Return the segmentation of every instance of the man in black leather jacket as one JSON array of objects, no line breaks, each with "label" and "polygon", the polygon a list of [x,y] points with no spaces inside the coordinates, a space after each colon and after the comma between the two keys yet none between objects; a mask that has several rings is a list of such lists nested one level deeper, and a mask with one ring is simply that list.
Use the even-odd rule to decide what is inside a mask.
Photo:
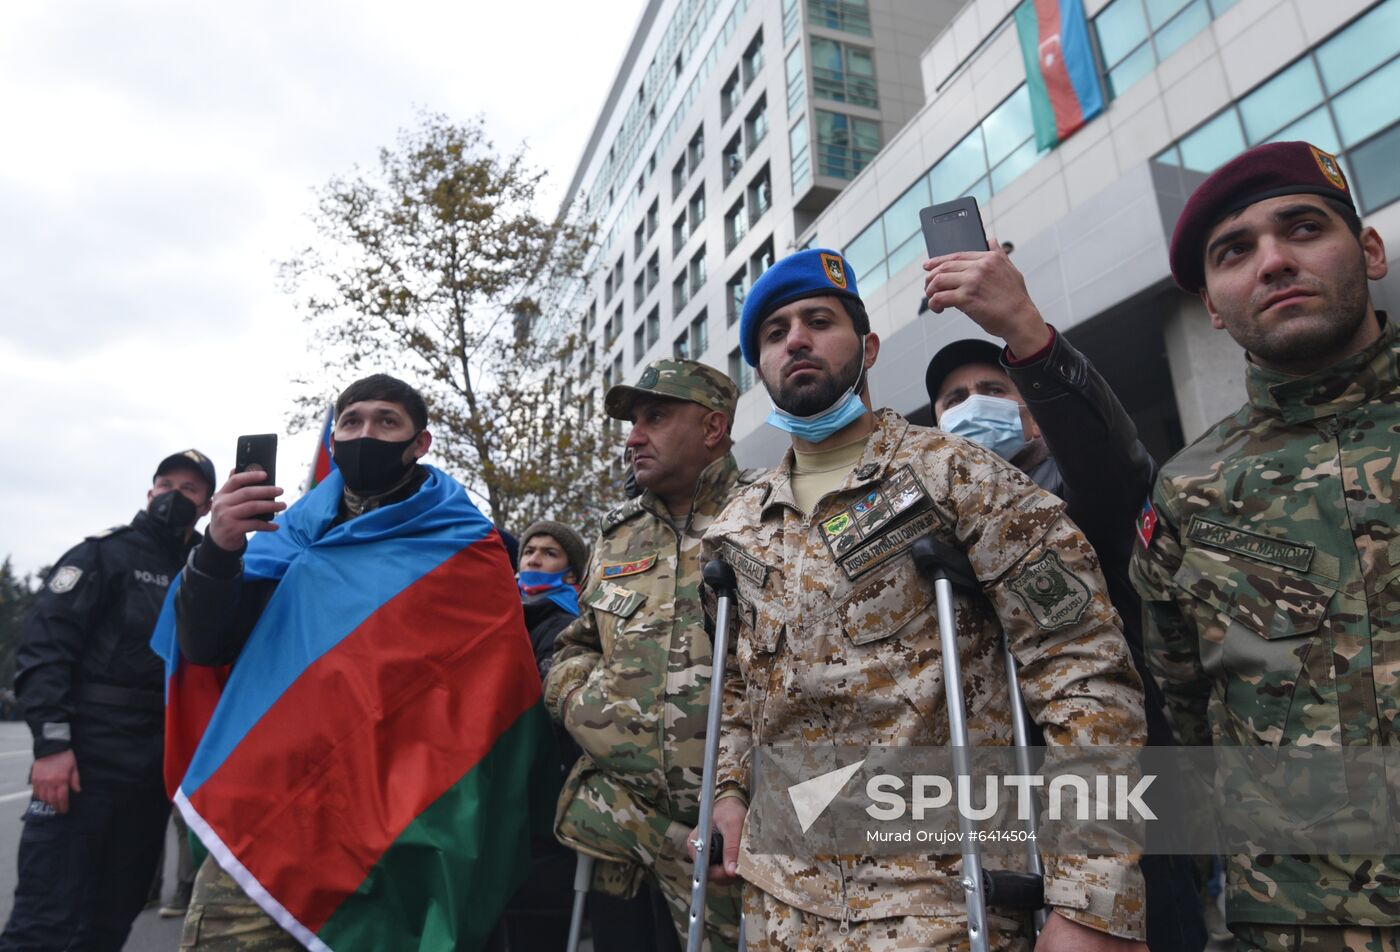
[{"label": "man in black leather jacket", "polygon": [[170,804],[162,781],[165,669],[149,642],[169,585],[200,536],[193,526],[209,509],[216,475],[212,463],[195,449],[167,456],[157,467],[145,508],[129,523],[94,534],[62,556],[49,574],[22,632],[17,654],[16,695],[33,735],[32,797],[25,812],[14,905],[0,942],[0,950],[119,950],[147,898],[161,856]]},{"label": "man in black leather jacket", "polygon": [[[975,338],[956,341],[942,348],[928,364],[926,386],[937,425],[996,450],[1042,488],[1066,500],[1069,515],[1096,549],[1114,608],[1118,610],[1135,665],[1144,683],[1149,746],[1169,746],[1176,743],[1161,690],[1147,669],[1143,652],[1141,603],[1127,576],[1137,517],[1155,479],[1156,465],[1138,437],[1134,424],[1106,382],[1083,355],[1044,320],[1027,293],[1023,278],[1004,251],[993,244],[988,252],[963,252],[926,261],[925,296],[933,313],[956,307],[1006,346]],[[1147,941],[1153,952],[1200,952],[1207,940],[1193,859],[1187,856],[1145,856],[1141,864],[1147,887]]]}]

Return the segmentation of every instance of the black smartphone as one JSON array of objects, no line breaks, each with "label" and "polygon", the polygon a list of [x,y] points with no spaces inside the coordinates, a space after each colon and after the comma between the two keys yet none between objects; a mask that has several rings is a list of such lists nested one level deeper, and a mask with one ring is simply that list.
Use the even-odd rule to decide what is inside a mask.
[{"label": "black smartphone", "polygon": [[963,251],[988,251],[988,244],[976,199],[972,196],[965,196],[955,200],[930,206],[920,210],[919,217],[928,255],[932,258]]},{"label": "black smartphone", "polygon": [[[275,433],[238,436],[235,468],[235,472],[260,471],[267,473],[266,479],[261,485],[276,485],[276,458],[278,437]],[[269,522],[273,520],[273,513],[267,513],[256,517]]]}]

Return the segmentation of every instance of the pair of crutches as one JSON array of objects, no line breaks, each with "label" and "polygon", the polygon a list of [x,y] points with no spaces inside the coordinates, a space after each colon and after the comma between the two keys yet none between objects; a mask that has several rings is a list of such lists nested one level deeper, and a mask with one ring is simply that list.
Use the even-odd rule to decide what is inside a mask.
[{"label": "pair of crutches", "polygon": [[[914,542],[912,553],[917,568],[934,586],[954,770],[959,778],[971,776],[971,753],[957,644],[953,594],[955,588],[970,593],[981,593],[981,586],[964,553],[930,535]],[[962,861],[962,887],[965,895],[970,951],[988,952],[987,906],[1033,913],[1037,935],[1045,923],[1043,867],[1036,844],[1038,820],[1034,807],[1028,821],[1030,835],[1026,842],[1027,872],[984,870],[972,820],[959,809]],[[1030,774],[1030,721],[1019,687],[1017,663],[1003,631],[1001,645],[1005,665],[1018,771],[1024,775]]]},{"label": "pair of crutches", "polygon": [[[716,771],[725,668],[728,651],[730,619],[737,586],[732,568],[722,560],[717,559],[705,564],[703,571],[704,582],[717,594],[717,605],[714,630],[712,636],[712,671],[708,705],[698,823],[687,930],[686,952],[700,952],[703,946],[708,870],[711,863],[713,828],[714,779]],[[574,898],[567,952],[578,952],[586,898],[591,885],[594,857],[579,852],[574,881]],[[738,950],[744,952],[746,946],[742,915],[740,916]]]}]

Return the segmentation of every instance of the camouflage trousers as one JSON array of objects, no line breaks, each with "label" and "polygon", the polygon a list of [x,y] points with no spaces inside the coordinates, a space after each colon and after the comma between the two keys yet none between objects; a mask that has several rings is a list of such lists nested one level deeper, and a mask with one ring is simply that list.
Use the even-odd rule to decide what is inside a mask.
[{"label": "camouflage trousers", "polygon": [[[656,881],[684,947],[688,925],[693,864],[685,844],[692,826],[671,819],[622,785],[595,773],[578,786],[576,794],[562,806],[558,832],[565,845],[597,844],[596,848],[617,858],[624,852],[631,868],[639,868]],[[710,883],[706,892],[706,931],[705,952],[732,952],[737,948],[740,895],[739,884]],[[621,895],[624,891],[602,880],[619,878],[619,863],[601,861],[595,869],[593,889]]]},{"label": "camouflage trousers", "polygon": [[207,856],[195,878],[192,897],[186,914],[181,949],[197,949],[203,952],[300,952],[304,947],[252,901],[234,879],[215,862],[212,856]]},{"label": "camouflage trousers", "polygon": [[[749,952],[832,952],[966,952],[969,948],[966,918],[901,916],[849,923],[844,932],[840,921],[813,914],[784,903],[756,887],[749,886],[744,889],[743,901],[746,943]],[[989,946],[994,952],[1031,952],[1027,928],[1020,921],[988,914]]]},{"label": "camouflage trousers", "polygon": [[1235,937],[1235,952],[1341,952],[1400,952],[1400,926],[1374,927],[1307,925],[1280,925],[1249,923],[1232,923],[1230,927]]}]

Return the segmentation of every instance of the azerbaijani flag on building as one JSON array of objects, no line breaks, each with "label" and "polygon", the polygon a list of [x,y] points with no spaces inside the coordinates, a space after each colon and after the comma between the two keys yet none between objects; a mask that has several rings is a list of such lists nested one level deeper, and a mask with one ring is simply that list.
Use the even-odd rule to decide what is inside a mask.
[{"label": "azerbaijani flag on building", "polygon": [[200,668],[181,659],[175,634],[174,584],[151,643],[168,662],[168,783],[192,831],[255,902],[308,948],[348,950],[476,949],[482,945],[526,871],[530,834],[548,830],[559,785],[557,759],[515,583],[499,536],[456,481],[430,466],[428,480],[408,499],[333,526],[344,486],[336,470],[283,514],[278,531],[254,533],[245,555],[244,581],[276,580],[276,588],[231,669]]},{"label": "azerbaijani flag on building", "polygon": [[1025,0],[1015,12],[1015,19],[1027,77],[1037,148],[1045,150],[1066,139],[1104,109],[1104,102],[1082,0]]},{"label": "azerbaijani flag on building", "polygon": [[316,450],[311,465],[306,487],[307,493],[323,482],[335,466],[331,450],[334,415],[334,404],[328,408],[321,430]]}]

